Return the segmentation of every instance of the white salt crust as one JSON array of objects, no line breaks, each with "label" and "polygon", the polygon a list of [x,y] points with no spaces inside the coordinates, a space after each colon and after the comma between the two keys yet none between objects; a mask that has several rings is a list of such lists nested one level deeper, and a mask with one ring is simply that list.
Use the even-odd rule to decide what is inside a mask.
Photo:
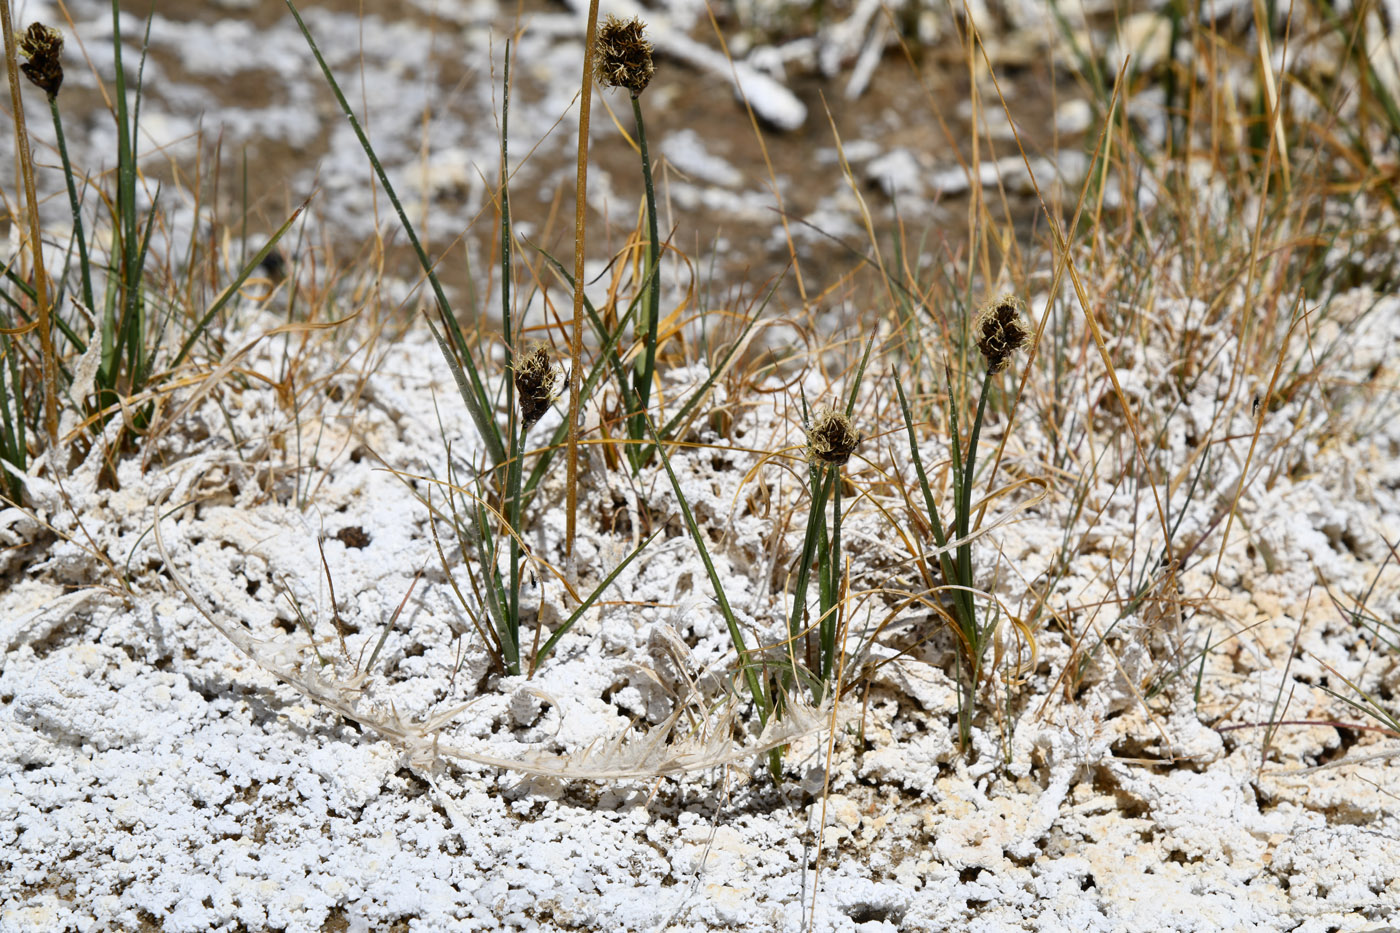
[{"label": "white salt crust", "polygon": [[[98,489],[96,458],[57,481],[51,471],[31,478],[32,510],[0,510],[0,931],[470,930],[1379,931],[1400,926],[1400,800],[1395,739],[1316,723],[1369,721],[1317,688],[1346,678],[1378,698],[1400,691],[1400,664],[1331,602],[1359,599],[1390,625],[1400,614],[1396,569],[1384,542],[1400,540],[1400,422],[1395,393],[1400,301],[1358,290],[1338,296],[1309,339],[1338,347],[1318,385],[1267,414],[1222,562],[1218,510],[1232,503],[1255,427],[1246,394],[1226,392],[1237,350],[1223,334],[1192,334],[1217,353],[1159,443],[1166,472],[1194,468],[1192,439],[1214,428],[1213,466],[1191,501],[1174,486],[1182,542],[1208,537],[1180,576],[1182,612],[1117,616],[1117,603],[1161,543],[1148,489],[1089,487],[1069,566],[1049,600],[1091,642],[1108,639],[1072,700],[1059,682],[1072,650],[1053,624],[1039,630],[1040,664],[1012,694],[1014,721],[980,720],[971,766],[955,750],[955,688],[937,644],[884,666],[870,689],[838,708],[828,774],[826,731],[794,744],[779,791],[753,761],[654,780],[566,781],[460,761],[428,762],[281,684],[217,633],[173,585],[150,533],[158,502],[188,505],[161,520],[174,565],[216,611],[305,661],[306,639],[286,592],[314,623],[319,652],[341,661],[317,539],[323,540],[350,660],[367,657],[410,588],[413,592],[383,647],[369,695],[411,721],[471,703],[443,732],[444,744],[537,765],[664,723],[691,683],[713,703],[735,653],[664,476],[649,470],[634,485],[594,456],[580,511],[579,569],[596,579],[632,549],[628,500],[639,500],[671,529],[628,569],[533,680],[495,678],[445,580],[422,506],[388,470],[445,476],[444,433],[461,468],[477,459],[473,431],[435,347],[420,328],[381,349],[307,396],[299,425],[268,390],[225,386],[186,415],[151,455],[118,463],[119,490]],[[377,148],[404,196],[434,202],[428,233],[444,243],[485,205],[496,169],[501,10],[494,2],[416,2],[452,28],[466,65],[444,77],[415,51],[445,40],[420,25],[305,10],[323,48],[366,106]],[[291,180],[298,198],[320,186],[312,211],[352,241],[384,224],[359,150],[288,20],[257,29],[232,14],[254,5],[221,0],[227,20],[191,24],[156,12],[151,47],[180,61],[185,84],[149,63],[143,146],[185,158],[207,110],[230,147],[267,141],[326,150],[316,172]],[[773,523],[798,500],[801,473],[772,463],[741,487],[758,455],[801,443],[791,391],[738,408],[726,439],[699,420],[700,439],[744,449],[674,451],[675,469],[711,537],[726,591],[757,643],[783,635],[784,583],[801,528]],[[514,151],[567,156],[572,139],[550,127],[570,120],[581,17],[576,10],[537,14],[516,49],[529,87],[513,101]],[[1073,511],[1073,478],[1055,477],[1049,497],[978,543],[979,577],[1019,614],[1055,567]],[[769,183],[701,134],[682,130],[652,145],[691,177],[670,184],[674,206],[772,223]],[[849,68],[866,36],[834,28],[829,36],[753,50],[740,82],[763,117],[778,127],[813,119],[782,82],[784,68]],[[851,139],[844,153],[862,179],[899,195],[901,209],[921,218],[971,183],[953,158]],[[914,581],[907,558],[871,504],[849,498],[844,535],[855,590]],[[1149,409],[1174,396],[1178,347],[1124,343],[1119,377],[1128,399]],[[731,87],[693,37],[707,28],[701,3],[673,0],[654,24],[664,56]],[[829,146],[813,154],[826,193],[809,219],[830,234],[860,239],[854,198]],[[887,387],[862,399],[869,460],[912,474]],[[970,4],[975,19],[1025,27],[989,49],[994,60],[1016,62],[1018,35],[1040,57],[1043,3]],[[560,566],[564,519],[556,474],[526,532],[532,548]],[[109,4],[69,3],[96,68],[111,71]],[[110,121],[67,124],[76,161],[97,171],[116,143]],[[200,83],[263,69],[276,93],[233,108]],[[1007,443],[1011,462],[1038,476],[1052,439],[1024,415]],[[630,225],[636,196],[598,171],[589,196],[599,215]],[[1019,157],[982,164],[977,184],[1024,187],[1030,180]],[[1240,213],[1206,165],[1192,165],[1208,213]],[[1037,180],[1083,177],[1079,150],[1032,162]],[[1110,400],[1094,399],[1096,452],[1127,429]],[[1152,312],[1189,335],[1202,303],[1159,299]],[[526,591],[550,626],[561,618],[559,586]],[[265,340],[245,365],[275,375],[284,344]],[[1143,708],[1142,685],[1188,658],[1183,674]],[[787,15],[785,3],[758,2],[742,14],[760,28]],[[917,23],[926,44],[946,34],[948,23],[929,12]],[[668,374],[670,399],[705,375],[693,369]],[[57,20],[54,4],[33,0],[21,19]],[[67,229],[62,195],[46,199],[54,229]],[[175,243],[193,221],[169,198]],[[548,200],[559,177],[521,175]],[[246,338],[281,322],[247,312]],[[424,107],[432,111],[427,160],[418,157]],[[1275,718],[1312,725],[1216,730]],[[1150,118],[1162,105],[1148,92],[1131,103]],[[1211,636],[1196,702],[1194,658]],[[926,460],[946,457],[944,441],[927,434]],[[82,68],[69,69],[70,89],[95,87]],[[41,194],[60,193],[53,169],[40,172]],[[813,400],[832,391],[814,375],[803,386]],[[854,463],[854,484],[876,483],[874,469]],[[356,548],[335,536],[354,527],[370,540]],[[445,106],[428,81],[458,86]],[[348,336],[316,365],[343,360]],[[30,118],[36,139],[49,139],[47,120]],[[127,17],[128,50],[142,23]]]},{"label": "white salt crust", "polygon": [[[441,736],[446,744],[512,760],[568,755],[666,719],[681,683],[666,645],[683,643],[690,674],[722,673],[734,656],[693,545],[677,523],[624,573],[533,680],[484,678],[488,666],[446,584],[421,505],[381,461],[407,473],[445,475],[440,418],[460,465],[474,460],[473,435],[434,345],[418,330],[379,347],[357,402],[351,392],[359,359],[302,416],[302,471],[294,481],[294,422],[269,391],[227,385],[201,404],[168,434],[146,470],[136,456],[119,462],[120,492],[96,488],[96,457],[63,479],[33,478],[34,514],[0,514],[9,584],[0,598],[0,762],[0,923],[6,931],[157,929],[706,930],[1376,930],[1400,909],[1400,853],[1393,739],[1318,725],[1279,727],[1261,763],[1263,730],[1210,728],[1271,718],[1318,722],[1361,719],[1316,688],[1328,665],[1373,694],[1396,687],[1395,666],[1329,604],[1316,579],[1340,594],[1364,593],[1397,534],[1394,394],[1338,396],[1328,430],[1294,439],[1284,475],[1248,484],[1240,512],[1283,561],[1272,573],[1241,537],[1227,550],[1206,616],[1178,625],[1215,632],[1194,703],[1195,666],[1144,709],[1133,693],[1162,661],[1171,619],[1124,619],[1072,702],[1056,683],[1070,651],[1058,631],[1040,630],[1041,665],[1013,694],[1014,729],[989,714],[980,722],[971,768],[955,749],[955,689],[931,648],[893,662],[839,710],[826,797],[821,796],[829,733],[817,732],[790,748],[780,791],[753,760],[658,780],[567,781],[459,762],[429,764],[306,699],[239,654],[171,585],[149,532],[157,496],[194,502],[161,522],[170,557],[201,598],[254,634],[309,658],[284,589],[297,598],[328,660],[342,657],[316,541],[322,535],[351,660],[365,656],[412,585],[414,593],[383,647],[370,691],[408,722],[470,701]],[[740,408],[728,449],[676,449],[673,462],[691,504],[709,529],[727,594],[756,641],[780,635],[784,622],[767,555],[779,502],[797,502],[796,474],[771,464],[740,489],[758,454],[799,443],[792,403],[777,394]],[[1070,503],[1059,493],[982,539],[978,561],[1010,608],[1059,548]],[[1132,498],[1101,489],[1107,506],[1051,601],[1087,607],[1113,594],[1100,569],[1152,523],[1131,516]],[[595,462],[580,504],[580,568],[594,578],[629,551],[623,476]],[[1334,370],[1393,381],[1400,301],[1353,292],[1337,300],[1337,319],[1375,305]],[[871,506],[850,499],[845,535],[855,588],[892,573],[888,526]],[[560,491],[553,479],[526,536],[540,555],[562,566]],[[676,510],[669,483],[645,470],[634,492],[659,520]],[[1150,348],[1119,372],[1127,392],[1151,392],[1161,372]],[[1385,619],[1397,612],[1395,568],[1386,567],[1367,605]],[[1180,576],[1183,598],[1207,592],[1216,548]],[[132,592],[93,585],[114,579],[88,546],[131,568]],[[238,460],[232,434],[275,440],[264,460]],[[1319,401],[1295,398],[1270,418],[1305,422]],[[248,366],[269,370],[281,356],[276,337],[248,357]],[[1012,454],[1028,463],[1039,433],[1027,418]],[[668,399],[704,376],[690,368],[669,374]],[[1203,524],[1216,500],[1202,494],[1182,525]],[[1115,616],[1079,609],[1072,618],[1101,632]],[[545,584],[545,619],[558,623],[559,585]],[[353,526],[370,540],[353,548],[335,536]],[[788,528],[780,562],[800,545],[799,528]],[[698,689],[716,700],[723,681],[701,676]],[[852,461],[851,481],[864,486],[875,473]],[[1216,387],[1207,377],[1197,387],[1207,410]],[[810,398],[830,391],[813,375],[804,382]],[[745,505],[762,484],[773,507]],[[1225,465],[1212,489],[1232,493]],[[250,335],[276,319],[249,317]],[[722,443],[702,418],[700,439]]]}]

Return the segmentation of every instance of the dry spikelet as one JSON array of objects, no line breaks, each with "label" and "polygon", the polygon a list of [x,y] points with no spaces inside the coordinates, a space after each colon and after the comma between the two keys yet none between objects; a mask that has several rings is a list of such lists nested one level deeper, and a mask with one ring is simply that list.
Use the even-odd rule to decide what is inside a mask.
[{"label": "dry spikelet", "polygon": [[62,84],[64,75],[60,57],[64,42],[63,35],[59,30],[36,22],[31,24],[19,43],[19,50],[27,60],[19,66],[27,78],[51,98],[56,96]]},{"label": "dry spikelet", "polygon": [[810,460],[844,466],[863,438],[863,434],[854,430],[848,417],[843,413],[823,405],[815,411],[811,427],[807,432],[807,450]]},{"label": "dry spikelet", "polygon": [[541,346],[523,356],[517,364],[514,376],[523,431],[533,427],[548,410],[557,396],[555,390],[559,374],[553,365],[547,349]]},{"label": "dry spikelet", "polygon": [[1031,332],[1021,319],[1020,312],[1023,306],[1021,300],[1014,295],[1006,294],[988,303],[977,315],[973,327],[976,343],[987,364],[987,373],[999,373],[1005,369],[1014,353],[1026,345],[1032,336]]},{"label": "dry spikelet", "polygon": [[595,78],[601,87],[625,87],[635,97],[641,94],[653,77],[652,44],[645,38],[645,25],[640,19],[622,20],[610,14],[605,23],[598,28],[595,46]]}]

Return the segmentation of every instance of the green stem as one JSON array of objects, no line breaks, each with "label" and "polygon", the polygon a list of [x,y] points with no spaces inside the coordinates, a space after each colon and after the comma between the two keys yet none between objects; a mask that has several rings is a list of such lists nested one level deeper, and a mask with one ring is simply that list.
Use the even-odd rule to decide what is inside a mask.
[{"label": "green stem", "polygon": [[[25,434],[24,386],[12,337],[0,333],[0,367],[8,366],[8,382],[6,373],[0,371],[0,458],[22,472],[27,468],[27,444]],[[17,505],[22,502],[24,487],[21,477],[0,469],[0,477],[12,503]],[[0,322],[9,323],[0,317]]]},{"label": "green stem", "polygon": [[647,420],[647,426],[679,504],[684,522],[694,541],[711,583],[717,604],[724,619],[737,654],[742,672],[759,713],[761,727],[767,724],[773,713],[772,702],[764,690],[758,667],[760,660],[753,657],[746,645],[740,626],[725,593],[722,580],[714,566],[705,543],[705,539],[691,510],[680,483],[672,468],[654,424]]},{"label": "green stem", "polygon": [[126,78],[122,58],[122,39],[119,4],[115,0],[112,4],[113,26],[113,42],[118,138],[118,211],[122,232],[122,272],[124,313],[134,313],[133,304],[139,288],[138,270],[134,261],[138,240],[135,198],[136,170],[136,148],[130,125],[126,89]]},{"label": "green stem", "polygon": [[840,466],[833,464],[829,471],[833,492],[833,511],[831,545],[829,555],[826,559],[831,597],[830,606],[824,606],[821,627],[822,654],[820,675],[823,686],[831,682],[835,671],[835,646],[839,611],[836,607],[840,600],[841,564],[841,517],[842,483]]},{"label": "green stem", "polygon": [[983,636],[976,619],[974,595],[970,590],[973,584],[972,543],[966,540],[970,536],[971,492],[981,428],[994,374],[988,370],[985,374],[963,462],[959,465],[955,455],[955,470],[960,476],[957,484],[956,537],[961,542],[957,548],[957,582],[962,588],[959,592],[962,608],[959,613],[966,657],[960,665],[960,689],[959,722],[960,744],[965,751],[970,742],[972,708],[984,651]]},{"label": "green stem", "polygon": [[[501,135],[501,177],[500,182],[501,216],[500,238],[502,277],[501,285],[503,330],[506,350],[506,370],[513,374],[515,350],[511,303],[511,280],[512,250],[511,221],[508,182],[509,177],[508,160],[508,123],[510,80],[510,59],[511,45],[509,39],[506,44],[503,68],[503,97]],[[514,400],[514,378],[507,380],[506,393],[508,410],[513,410]]]},{"label": "green stem", "polygon": [[[631,99],[637,131],[645,190],[648,235],[646,267],[647,297],[643,356],[635,370],[634,391],[640,408],[633,420],[632,439],[641,440],[644,436],[645,414],[648,409],[654,375],[659,323],[660,287],[658,264],[660,252],[656,200],[648,146],[639,96],[634,94]],[[640,452],[642,447],[633,447]]]},{"label": "green stem", "polygon": [[801,622],[806,606],[806,597],[809,586],[811,565],[817,556],[821,522],[821,511],[824,507],[827,491],[825,478],[820,471],[813,471],[810,512],[804,536],[804,544],[798,567],[789,624],[789,630],[794,650],[802,628]]},{"label": "green stem", "polygon": [[93,295],[89,260],[82,221],[80,204],[74,180],[74,176],[67,147],[55,94],[48,97],[60,156],[69,197],[73,224],[73,234],[79,254],[80,270],[83,300],[89,312],[93,311]]},{"label": "green stem", "polygon": [[520,565],[522,552],[518,536],[520,532],[522,461],[521,427],[519,419],[512,413],[510,458],[507,467],[507,518],[509,526],[507,530],[509,561],[509,587],[506,617],[511,643],[514,647],[513,657],[509,659],[511,675],[520,673],[519,643],[519,621]]},{"label": "green stem", "polygon": [[495,622],[499,641],[502,647],[503,664],[508,674],[517,674],[520,668],[518,627],[514,626],[508,612],[508,598],[499,570],[498,538],[491,532],[491,513],[481,501],[474,503],[475,527],[469,532],[475,539],[483,586],[486,592],[488,611]]},{"label": "green stem", "polygon": [[974,685],[969,675],[967,661],[960,654],[957,659],[959,704],[958,713],[959,735],[959,750],[965,753],[970,746],[971,721],[974,689]]},{"label": "green stem", "polygon": [[[134,270],[134,251],[136,241],[134,195],[135,173],[131,161],[129,119],[125,74],[122,58],[122,40],[119,5],[114,0],[112,8],[117,133],[118,181],[116,201],[121,317],[110,300],[105,308],[102,330],[102,353],[98,376],[99,385],[106,390],[115,384],[119,348],[117,340],[118,321],[125,318],[129,301],[136,295],[132,277]],[[100,409],[113,400],[104,392],[99,392],[97,404]]]},{"label": "green stem", "polygon": [[[970,534],[972,487],[980,433],[985,413],[986,402],[990,391],[993,374],[988,372],[985,376],[965,453],[965,461],[962,468],[962,480],[959,486],[959,499],[956,511],[957,537],[962,543],[958,547],[958,566],[959,582],[966,586],[972,585],[971,543],[965,540]],[[971,594],[967,593],[968,601],[971,602]]]}]

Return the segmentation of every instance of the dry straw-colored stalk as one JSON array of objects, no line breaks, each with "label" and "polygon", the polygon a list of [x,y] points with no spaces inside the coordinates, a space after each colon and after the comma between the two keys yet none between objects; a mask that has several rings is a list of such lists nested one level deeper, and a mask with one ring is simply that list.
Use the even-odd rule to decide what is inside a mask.
[{"label": "dry straw-colored stalk", "polygon": [[570,375],[566,469],[566,521],[565,552],[572,559],[576,528],[579,430],[581,425],[582,341],[584,308],[587,156],[589,127],[591,111],[591,80],[593,69],[594,45],[597,29],[598,0],[590,0],[587,20],[585,50],[579,108],[579,126],[577,147],[576,206],[574,241],[574,276],[573,317],[570,344]]},{"label": "dry straw-colored stalk", "polygon": [[52,337],[52,324],[48,277],[44,263],[32,161],[18,77],[18,58],[9,0],[0,0],[0,27],[3,31],[6,65],[10,86],[16,150],[28,217],[31,259],[33,264],[41,359],[43,391],[45,407],[45,429],[51,449],[58,444],[57,364]]}]

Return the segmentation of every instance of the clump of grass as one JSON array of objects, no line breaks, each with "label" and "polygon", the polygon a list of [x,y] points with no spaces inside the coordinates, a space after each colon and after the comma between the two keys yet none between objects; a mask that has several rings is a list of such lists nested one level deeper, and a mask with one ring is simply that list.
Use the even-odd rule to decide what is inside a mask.
[{"label": "clump of grass", "polygon": [[[545,448],[526,454],[526,436],[556,402],[560,373],[544,345],[521,353],[518,348],[523,327],[513,311],[514,243],[508,181],[511,43],[507,43],[504,57],[501,131],[500,220],[501,310],[507,377],[503,382],[507,418],[503,429],[492,414],[494,401],[474,362],[476,350],[468,345],[434,270],[434,264],[420,243],[375,152],[292,2],[287,2],[396,211],[435,295],[441,328],[426,318],[482,440],[487,464],[463,477],[453,464],[452,445],[442,431],[448,462],[445,511],[426,496],[418,496],[432,515],[452,527],[461,556],[467,560],[470,597],[457,585],[452,564],[439,542],[438,553],[455,594],[503,674],[533,673],[562,637],[652,539],[641,542],[586,598],[574,592],[571,580],[530,553],[525,541],[525,512],[575,417],[566,418]],[[538,629],[533,652],[522,643],[522,591],[528,568],[556,576],[577,608],[541,646]],[[586,399],[615,358],[614,351],[630,313],[609,333],[585,296],[584,303],[599,332],[602,348],[580,388]],[[535,461],[526,479],[526,459]]]},{"label": "clump of grass", "polygon": [[[24,500],[24,476],[42,441],[51,452],[62,443],[77,443],[80,452],[100,440],[107,425],[120,418],[115,438],[108,436],[106,482],[115,482],[114,455],[135,449],[153,425],[160,397],[216,317],[225,309],[300,212],[295,213],[205,308],[196,308],[188,283],[198,279],[193,258],[184,273],[186,284],[153,276],[152,240],[164,224],[158,188],[147,210],[138,210],[139,134],[144,53],[133,77],[124,62],[119,10],[113,3],[114,118],[117,138],[114,191],[99,191],[102,206],[93,232],[85,227],[80,187],[88,187],[88,176],[72,164],[67,147],[61,108],[64,36],[58,29],[33,22],[15,43],[6,17],[6,59],[16,111],[15,128],[28,210],[31,281],[13,268],[6,269],[0,309],[0,457],[6,477],[0,487],[11,502]],[[76,250],[76,285],[70,285],[68,270],[51,281],[44,268],[28,138],[17,75],[21,71],[45,96],[52,121],[72,219],[70,250]],[[59,437],[58,399],[68,398],[81,417],[78,429]],[[167,353],[172,338],[180,349]]]},{"label": "clump of grass", "polygon": [[988,399],[994,388],[994,376],[1006,370],[1015,354],[1029,343],[1032,334],[1021,319],[1022,302],[1014,296],[1005,295],[987,304],[973,321],[971,336],[984,360],[984,377],[967,439],[961,438],[951,372],[948,376],[948,410],[952,464],[953,515],[951,525],[945,526],[932,492],[920,452],[910,408],[897,373],[894,380],[908,437],[908,443],[943,579],[943,587],[948,591],[957,645],[959,697],[959,739],[963,750],[969,747],[977,691],[983,679],[986,653],[999,621],[999,613],[979,611],[972,558],[973,530],[972,524],[974,484],[979,441]]},{"label": "clump of grass", "polygon": [[[508,674],[521,673],[520,616],[521,564],[524,554],[522,537],[523,493],[523,439],[528,428],[541,418],[551,402],[535,395],[517,414],[515,407],[516,378],[531,371],[540,385],[555,378],[548,360],[525,359],[522,371],[515,358],[517,333],[511,310],[513,240],[508,192],[509,42],[505,52],[501,150],[500,212],[501,218],[502,312],[507,368],[516,370],[505,382],[508,420],[504,433],[493,416],[494,403],[475,362],[473,348],[468,345],[438,275],[372,145],[292,0],[285,1],[396,213],[434,295],[440,328],[429,315],[426,320],[451,373],[484,449],[492,474],[503,468],[495,495],[485,485],[488,473],[477,473],[470,490],[453,482],[450,445],[446,445],[449,461],[448,484],[466,497],[459,511],[454,503],[451,521],[458,534],[464,556],[475,551],[481,570],[477,603],[487,606],[495,625],[494,650]],[[500,574],[498,546],[503,543],[508,566],[504,577]]]}]

